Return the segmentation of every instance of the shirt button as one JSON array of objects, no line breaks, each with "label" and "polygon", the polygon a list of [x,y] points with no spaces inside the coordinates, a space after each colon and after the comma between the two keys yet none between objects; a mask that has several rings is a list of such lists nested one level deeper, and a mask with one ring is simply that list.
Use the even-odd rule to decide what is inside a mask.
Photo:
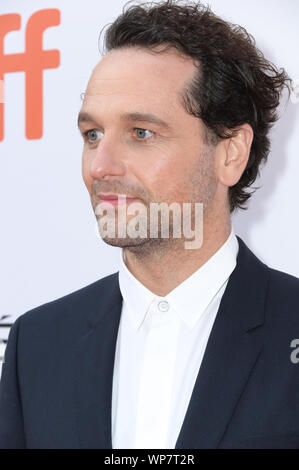
[{"label": "shirt button", "polygon": [[158,308],[161,312],[165,312],[169,310],[169,303],[166,301],[160,301],[158,304]]}]

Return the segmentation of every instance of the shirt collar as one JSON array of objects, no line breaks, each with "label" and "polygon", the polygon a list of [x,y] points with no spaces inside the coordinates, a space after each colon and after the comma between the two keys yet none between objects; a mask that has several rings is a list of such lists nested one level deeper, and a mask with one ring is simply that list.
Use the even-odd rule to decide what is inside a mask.
[{"label": "shirt collar", "polygon": [[153,300],[167,300],[188,327],[193,327],[214,297],[228,279],[235,267],[239,246],[233,226],[230,235],[223,245],[200,268],[164,297],[157,296],[143,285],[129,270],[124,261],[124,250],[121,249],[120,256],[119,285],[123,299],[127,307],[129,316],[136,330],[140,327]]},{"label": "shirt collar", "polygon": [[152,302],[157,296],[143,285],[129,270],[126,265],[124,259],[124,250],[121,248],[120,255],[119,280],[119,285],[123,299],[127,308],[129,316],[136,330],[140,327]]}]

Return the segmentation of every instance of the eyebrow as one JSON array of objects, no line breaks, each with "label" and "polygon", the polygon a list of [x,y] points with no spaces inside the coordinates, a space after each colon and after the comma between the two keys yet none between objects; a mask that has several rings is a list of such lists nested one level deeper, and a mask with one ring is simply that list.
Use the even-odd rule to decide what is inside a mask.
[{"label": "eyebrow", "polygon": [[[158,125],[158,126],[167,130],[171,130],[171,126],[168,123],[157,116],[151,113],[132,112],[128,113],[125,113],[120,116],[120,120],[123,122],[129,121],[132,122],[137,121],[142,122],[146,122]],[[89,113],[84,111],[80,111],[78,117],[77,124],[80,129],[80,123],[87,122],[96,122],[96,119]]]}]

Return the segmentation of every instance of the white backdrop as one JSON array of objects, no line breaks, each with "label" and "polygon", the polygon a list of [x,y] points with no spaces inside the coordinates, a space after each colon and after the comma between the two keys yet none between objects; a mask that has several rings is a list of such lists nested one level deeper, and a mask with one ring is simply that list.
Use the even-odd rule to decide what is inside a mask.
[{"label": "white backdrop", "polygon": [[[40,10],[53,8],[60,10],[60,25],[47,28],[43,35],[43,48],[60,50],[60,66],[43,71],[43,136],[39,139],[27,139],[25,135],[25,72],[8,73],[4,75],[5,110],[4,115],[4,138],[0,144],[1,263],[0,274],[0,324],[8,326],[0,328],[0,339],[7,337],[10,323],[27,310],[69,293],[118,270],[119,249],[107,246],[96,234],[96,223],[89,197],[81,176],[81,161],[82,141],[76,126],[77,114],[81,106],[80,94],[84,91],[91,71],[100,58],[98,39],[101,29],[116,18],[126,3],[121,0],[86,0],[82,2],[71,0],[0,0],[0,15],[15,13],[21,15],[21,29],[6,34],[4,41],[4,55],[25,52],[25,28],[30,15]],[[299,140],[299,100],[293,99],[293,103],[282,106],[280,120],[273,130],[272,151],[256,185],[262,186],[253,197],[246,212],[239,212],[233,218],[234,230],[264,262],[273,267],[299,277],[299,253],[298,246],[299,224],[297,215],[299,162],[298,154]],[[256,38],[257,44],[274,63],[285,68],[294,80],[299,80],[299,27],[299,0],[253,0],[240,4],[240,0],[209,0],[212,9],[223,18],[246,27]],[[0,62],[0,75],[3,70]]]}]

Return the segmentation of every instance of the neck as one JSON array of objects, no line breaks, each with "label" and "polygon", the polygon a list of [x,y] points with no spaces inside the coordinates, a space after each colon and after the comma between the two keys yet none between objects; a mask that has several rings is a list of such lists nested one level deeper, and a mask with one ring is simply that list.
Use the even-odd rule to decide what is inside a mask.
[{"label": "neck", "polygon": [[168,240],[163,244],[153,244],[149,243],[146,247],[142,245],[137,249],[129,247],[124,249],[125,263],[130,272],[146,287],[156,295],[164,297],[189,277],[210,259],[227,240],[231,232],[231,221],[228,217],[226,221],[222,220],[215,228],[215,225],[204,223],[203,240],[201,247],[197,249],[185,249],[181,240]]}]

